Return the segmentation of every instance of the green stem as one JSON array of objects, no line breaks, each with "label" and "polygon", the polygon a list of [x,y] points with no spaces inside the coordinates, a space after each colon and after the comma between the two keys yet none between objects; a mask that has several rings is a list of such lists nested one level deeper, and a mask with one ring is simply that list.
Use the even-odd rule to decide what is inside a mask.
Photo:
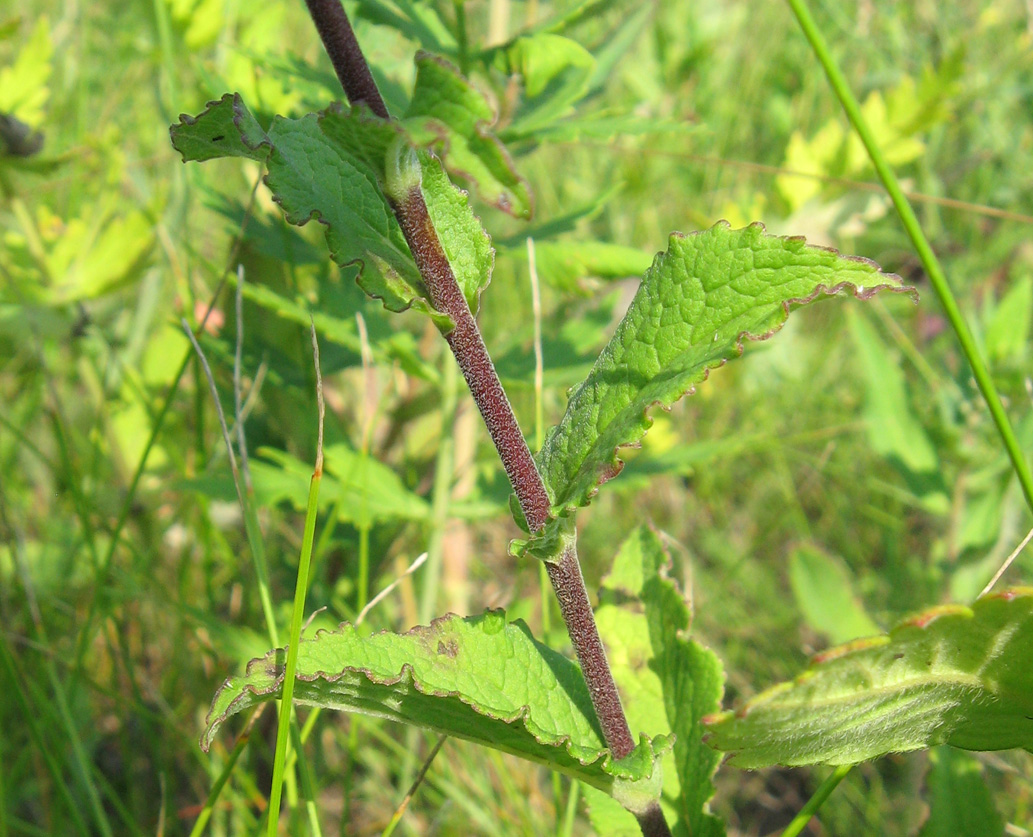
[{"label": "green stem", "polygon": [[443,562],[442,547],[447,526],[453,481],[454,459],[454,436],[456,419],[458,368],[454,363],[447,362],[443,371],[441,387],[441,434],[436,457],[434,481],[432,491],[432,527],[427,548],[428,558],[424,572],[424,580],[418,614],[420,624],[426,624],[435,614]]},{"label": "green stem", "polygon": [[782,837],[797,837],[835,789],[852,769],[852,765],[838,766],[826,779],[782,833]]},{"label": "green stem", "polygon": [[279,711],[273,779],[270,795],[267,828],[268,837],[276,837],[279,812],[291,720],[293,695],[301,630],[304,617],[318,504],[318,495],[322,474],[321,455],[319,461],[311,479],[294,602]]},{"label": "green stem", "polygon": [[[299,563],[286,657],[279,713],[273,776],[270,794],[267,828],[268,837],[276,837],[292,716],[292,703],[301,633],[310,574],[315,525],[318,512],[318,496],[323,470],[323,430],[325,409],[315,327],[313,322],[311,329],[316,377],[316,389],[318,404],[318,436],[315,464],[310,482],[301,553]],[[314,834],[319,834],[319,827],[314,815],[314,809],[309,805],[310,823]],[[302,740],[299,734],[297,739],[299,748]]]},{"label": "green stem", "polygon": [[864,145],[879,177],[885,187],[929,278],[931,284],[957,337],[981,393],[986,402],[1021,486],[1029,507],[1033,512],[1033,477],[1004,409],[994,383],[962,314],[941,266],[894,174],[878,145],[844,76],[835,62],[816,24],[803,0],[787,0],[824,71],[848,118]]}]

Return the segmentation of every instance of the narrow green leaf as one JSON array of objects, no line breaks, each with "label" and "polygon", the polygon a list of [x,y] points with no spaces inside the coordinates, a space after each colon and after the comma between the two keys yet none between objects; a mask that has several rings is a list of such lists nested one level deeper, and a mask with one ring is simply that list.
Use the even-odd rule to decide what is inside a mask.
[{"label": "narrow green leaf", "polygon": [[[536,641],[522,621],[507,623],[503,611],[489,611],[479,616],[463,618],[451,615],[400,635],[344,625],[334,632],[321,631],[300,644],[294,699],[299,703],[365,714],[406,723],[472,741],[546,765],[608,792],[621,784],[648,782],[668,743],[661,737],[643,741],[626,759],[612,761],[601,737],[584,680],[575,663]],[[263,701],[275,700],[281,692],[284,654],[282,648],[250,662],[244,675],[228,679],[215,696],[201,743],[207,751],[220,725],[229,717]]]},{"label": "narrow green leaf", "polygon": [[850,764],[894,752],[904,752],[945,743],[970,750],[1033,749],[1033,670],[1029,658],[1033,640],[1033,588],[1018,588],[978,599],[972,607],[944,605],[905,620],[885,636],[859,641],[823,653],[795,681],[783,683],[758,695],[736,712],[725,712],[706,720],[710,727],[706,743],[730,754],[730,762],[747,769],[773,765]]},{"label": "narrow green leaf", "polygon": [[472,185],[485,201],[518,217],[531,217],[532,201],[528,183],[516,172],[512,159],[503,145],[490,130],[496,121],[496,114],[484,96],[452,64],[437,56],[421,52],[416,55],[417,74],[411,103],[405,118],[406,128],[422,143],[432,143],[438,148],[448,170],[462,177]]},{"label": "narrow green leaf", "polygon": [[908,384],[896,359],[891,356],[878,333],[863,316],[850,316],[849,324],[866,385],[865,416],[867,421],[869,443],[876,452],[892,461],[901,469],[917,475],[939,471],[939,461],[932,444],[911,408],[908,397]]},{"label": "narrow green leaf", "polygon": [[714,792],[712,777],[720,762],[720,755],[703,744],[701,718],[719,708],[723,689],[723,670],[715,654],[687,637],[692,618],[680,588],[670,576],[671,561],[656,532],[641,526],[621,546],[610,574],[603,580],[597,617],[600,632],[606,644],[613,672],[625,702],[630,724],[651,733],[676,734],[674,749],[664,760],[664,803],[677,820],[675,833],[695,836],[724,834],[720,820],[709,813],[706,805]]},{"label": "narrow green leaf", "polygon": [[[331,257],[340,266],[360,265],[359,285],[391,311],[400,311],[412,307],[430,314],[442,329],[451,326],[447,317],[430,310],[427,293],[383,189],[387,153],[405,135],[399,124],[374,118],[364,108],[334,109],[297,119],[275,117],[268,132],[263,131],[237,95],[227,95],[196,118],[185,117],[171,129],[173,143],[186,160],[207,160],[222,156],[243,156],[267,162],[266,183],[291,224],[302,225],[314,218],[324,225]],[[467,197],[450,183],[437,159],[421,151],[423,192],[430,214],[461,287],[474,312],[480,292],[490,280],[494,253],[486,233],[468,206]]]},{"label": "narrow green leaf", "polygon": [[808,245],[801,239],[767,236],[759,223],[737,231],[721,223],[706,232],[671,236],[668,250],[655,258],[625,316],[586,380],[572,391],[562,422],[551,430],[537,458],[558,518],[588,503],[600,485],[620,473],[619,449],[636,444],[652,424],[647,412],[656,406],[668,407],[708,376],[710,370],[741,354],[743,339],[764,339],[783,325],[791,305],[847,290],[864,299],[883,289],[902,290],[895,276],[884,274],[871,261],[843,256],[832,250]]},{"label": "narrow green leaf", "polygon": [[1003,837],[1004,823],[994,804],[984,778],[981,764],[970,754],[948,747],[938,747],[929,752],[930,768],[926,778],[927,795],[929,799],[930,814],[917,837]]},{"label": "narrow green leaf", "polygon": [[813,629],[829,637],[832,643],[839,644],[878,633],[878,628],[868,615],[854,593],[848,568],[840,558],[829,555],[812,546],[805,545],[794,549],[789,561],[789,575],[791,587],[798,606],[809,624]]}]

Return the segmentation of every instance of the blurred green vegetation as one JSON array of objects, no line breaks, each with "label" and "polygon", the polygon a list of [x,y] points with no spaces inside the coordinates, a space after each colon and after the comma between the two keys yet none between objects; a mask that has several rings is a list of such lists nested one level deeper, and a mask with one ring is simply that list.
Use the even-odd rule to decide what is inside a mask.
[{"label": "blurred green vegetation", "polygon": [[[183,166],[169,144],[168,124],[233,90],[259,115],[299,115],[341,97],[302,3],[273,0],[255,7],[232,0],[167,0],[130,4],[12,0],[0,16],[0,167],[0,731],[0,834],[188,834],[232,743],[203,758],[196,743],[212,693],[225,676],[268,648],[250,559],[211,396],[178,320],[196,328],[213,305],[200,340],[233,421],[234,279],[242,269],[244,414],[277,615],[287,624],[317,422],[307,311],[317,312],[327,404],[328,475],[338,482],[319,521],[310,631],[349,618],[432,542],[438,555],[368,615],[380,628],[403,629],[441,613],[504,605],[561,649],[567,641],[554,612],[544,627],[534,562],[508,558],[507,484],[454,373],[442,340],[416,315],[389,316],[327,259],[319,227],[287,228],[249,161]],[[533,321],[526,238],[533,235],[542,279],[546,426],[556,420],[633,291],[636,266],[664,247],[669,232],[761,220],[772,230],[871,258],[924,291],[922,271],[787,8],[780,4],[408,2],[350,2],[358,35],[396,113],[408,98],[416,48],[450,54],[498,104],[499,128],[536,200],[531,223],[477,205],[499,253],[479,318],[529,439],[535,439]],[[917,308],[904,298],[833,302],[796,312],[776,339],[755,345],[656,423],[622,474],[580,516],[580,553],[593,590],[626,531],[647,518],[669,535],[692,594],[696,636],[716,650],[728,671],[727,700],[745,697],[798,670],[808,654],[870,623],[884,628],[917,607],[974,597],[1029,527],[1029,517],[987,413],[930,293]],[[907,189],[989,363],[1025,451],[1033,450],[1030,372],[1033,285],[1033,11],[1021,0],[824,4],[815,13]],[[928,756],[890,757],[856,769],[820,812],[817,834],[915,834],[958,775],[991,812],[975,824],[1027,835],[1033,827],[1033,759],[1027,754],[957,755],[939,755],[927,785]],[[539,834],[556,832],[570,789],[521,761],[450,741],[434,762],[399,827],[407,834]],[[310,772],[287,796],[313,795],[324,833],[380,834],[433,742],[386,724],[322,714],[307,749]],[[716,807],[736,834],[766,834],[787,823],[828,771],[719,771]],[[273,718],[262,716],[210,822],[212,834],[253,834],[269,787]],[[494,50],[540,20],[556,20],[558,75],[524,46],[525,99]],[[1029,559],[1021,558],[1004,583],[1030,583]],[[849,603],[839,623],[812,595]],[[305,832],[304,807],[294,805],[285,833]],[[619,246],[604,259],[578,240]],[[363,589],[360,554],[369,553],[369,590]]]}]

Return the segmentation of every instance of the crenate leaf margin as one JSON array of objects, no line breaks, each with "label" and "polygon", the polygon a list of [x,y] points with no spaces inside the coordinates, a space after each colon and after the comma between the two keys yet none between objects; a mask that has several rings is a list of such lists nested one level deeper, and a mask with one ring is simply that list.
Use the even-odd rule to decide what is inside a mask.
[{"label": "crenate leaf margin", "polygon": [[[294,699],[296,703],[342,709],[414,725],[489,746],[558,770],[610,793],[634,797],[658,787],[660,761],[673,743],[670,736],[641,737],[639,745],[625,759],[613,760],[599,730],[584,679],[577,664],[536,640],[522,620],[507,622],[503,610],[489,610],[477,616],[461,618],[451,614],[402,634],[370,631],[343,623],[336,631],[319,630],[313,638],[301,640]],[[200,744],[207,753],[220,726],[231,716],[260,703],[276,699],[282,690],[284,649],[277,649],[249,662],[244,675],[228,678],[215,694]],[[351,656],[350,664],[339,664],[339,655]],[[520,691],[541,693],[525,700]],[[328,657],[336,663],[332,669],[324,664]]]},{"label": "crenate leaf margin", "polygon": [[[781,329],[792,307],[844,292],[865,300],[882,291],[910,294],[917,301],[915,289],[903,285],[895,274],[885,273],[872,260],[844,255],[831,248],[807,244],[803,236],[769,236],[758,222],[736,231],[723,221],[704,231],[670,236],[668,249],[655,257],[626,314],[585,381],[572,389],[562,421],[551,429],[535,458],[552,501],[551,522],[529,542],[515,542],[513,548],[518,554],[528,551],[548,561],[549,552],[534,542],[547,535],[562,517],[572,516],[579,507],[589,504],[601,485],[617,476],[624,466],[619,450],[638,446],[652,423],[650,412],[657,407],[667,409],[709,377],[710,372],[742,353],[745,340],[766,340]],[[728,334],[685,341],[701,324],[680,310],[673,320],[663,321],[673,313],[663,306],[694,306],[710,316],[725,309],[708,301],[708,294],[732,293],[734,279],[757,281],[758,277],[782,276],[792,269],[794,279],[761,286],[771,297],[733,313],[728,323],[738,323]],[[661,367],[641,374],[623,359],[636,348],[637,333],[648,318],[659,320],[663,338],[646,344]],[[733,257],[745,254],[762,264],[711,288],[705,285],[729,278],[708,276],[701,261],[710,256],[720,267],[735,266]],[[679,270],[701,287],[700,297],[684,299],[684,287],[670,277]],[[661,362],[656,350],[673,344],[675,338],[686,344],[671,358]],[[778,265],[763,264],[767,255],[786,255],[792,261]],[[622,379],[631,393],[617,392]],[[789,283],[794,288],[780,295],[778,290]],[[631,381],[636,374],[644,380]]]},{"label": "crenate leaf margin", "polygon": [[709,728],[705,742],[728,754],[728,763],[750,769],[776,765],[851,764],[896,752],[906,752],[946,743],[966,750],[1033,749],[1033,667],[1029,663],[1029,648],[1033,646],[1033,587],[1018,587],[980,597],[971,607],[957,604],[941,605],[905,619],[885,635],[862,639],[820,653],[798,678],[768,688],[736,710],[717,713],[703,720]]},{"label": "crenate leaf margin", "polygon": [[[341,267],[358,266],[357,282],[370,297],[380,300],[389,311],[398,312],[413,308],[429,315],[446,334],[453,326],[449,317],[435,310],[384,192],[386,155],[395,142],[412,140],[399,122],[376,118],[365,106],[346,108],[339,105],[296,119],[275,116],[267,133],[236,94],[226,94],[196,117],[184,115],[169,129],[173,144],[187,162],[239,156],[266,163],[268,171],[264,180],[289,222],[300,227],[313,219],[323,224],[332,259]],[[470,207],[467,194],[450,182],[438,158],[426,151],[420,151],[424,198],[443,247],[470,308],[476,315],[482,290],[489,284],[494,264],[494,253],[489,236]]]}]

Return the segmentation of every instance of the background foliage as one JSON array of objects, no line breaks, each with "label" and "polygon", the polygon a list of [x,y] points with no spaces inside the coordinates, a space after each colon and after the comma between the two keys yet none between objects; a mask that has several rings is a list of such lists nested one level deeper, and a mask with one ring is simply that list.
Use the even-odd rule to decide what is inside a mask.
[{"label": "background foliage", "polygon": [[[363,603],[430,545],[431,560],[366,617],[380,628],[404,629],[438,614],[504,606],[562,649],[554,613],[543,626],[534,560],[508,557],[507,485],[437,337],[419,317],[390,318],[326,258],[320,229],[285,227],[249,160],[184,167],[169,145],[168,125],[231,89],[267,118],[318,109],[340,96],[302,4],[270,0],[259,11],[234,0],[156,0],[151,4],[15,2],[0,12],[0,109],[45,136],[37,156],[0,155],[0,640],[0,833],[187,833],[230,744],[202,758],[196,742],[214,686],[267,648],[249,553],[208,391],[176,321],[198,324],[226,272],[244,266],[244,412],[277,614],[286,624],[316,424],[307,312],[317,311],[328,397],[328,462],[311,609],[325,607],[308,630],[354,618]],[[533,234],[543,298],[544,425],[552,424],[631,297],[634,281],[673,230],[752,222],[870,257],[924,290],[918,265],[789,12],[782,4],[584,4],[512,3],[496,0],[463,6],[470,47],[459,49],[456,4],[359,2],[357,28],[394,112],[405,110],[417,47],[451,54],[498,103],[499,128],[534,196],[534,219],[521,220],[521,184],[507,181],[517,209],[512,216],[474,198],[499,252],[479,318],[529,437],[545,429],[536,418],[527,237]],[[595,590],[624,535],[646,516],[669,535],[694,604],[694,634],[723,658],[731,701],[792,675],[813,651],[890,625],[914,609],[975,596],[1029,521],[992,427],[931,295],[916,308],[904,298],[880,297],[864,307],[825,304],[796,312],[777,341],[757,345],[656,422],[621,477],[581,515],[581,557]],[[1029,376],[1033,283],[1033,17],[1020,0],[942,4],[835,3],[818,10],[823,27],[916,206],[989,361],[1025,450],[1033,447]],[[827,834],[949,834],[959,792],[984,815],[964,818],[966,834],[1030,833],[1033,764],[1029,755],[941,752],[886,758],[855,771],[820,812]],[[399,826],[410,833],[548,834],[563,817],[569,790],[529,764],[449,741]],[[324,715],[311,741],[312,787],[325,833],[380,834],[432,743],[397,726]],[[716,807],[736,834],[768,833],[788,821],[828,770],[724,771],[718,773]],[[249,747],[211,824],[215,834],[251,833],[268,787],[271,747]],[[201,340],[232,416],[233,297],[222,291]],[[549,40],[482,52],[544,19],[561,20]],[[135,473],[170,391],[171,404],[138,482]],[[271,714],[255,726],[253,745],[270,736]],[[1022,560],[1010,580],[1030,579]],[[509,81],[521,69],[524,94]]]}]

